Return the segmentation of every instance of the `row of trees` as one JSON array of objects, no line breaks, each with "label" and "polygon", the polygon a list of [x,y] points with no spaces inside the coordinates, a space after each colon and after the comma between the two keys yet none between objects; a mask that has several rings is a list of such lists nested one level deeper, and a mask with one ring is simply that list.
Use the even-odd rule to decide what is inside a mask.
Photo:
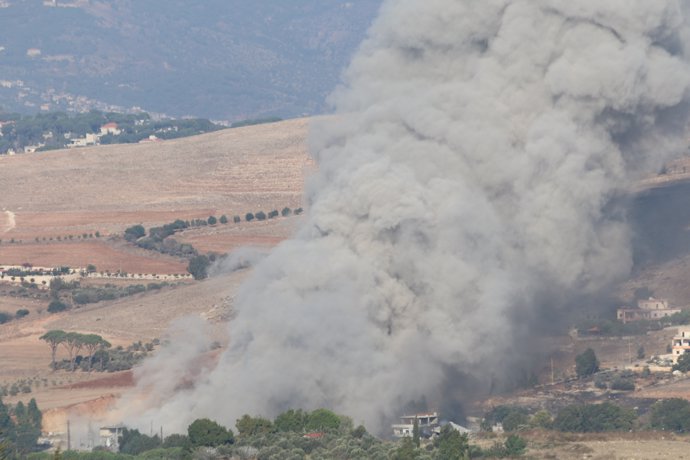
[{"label": "row of trees", "polygon": [[97,351],[106,349],[111,347],[110,343],[99,335],[93,334],[84,334],[73,332],[67,332],[60,330],[51,330],[39,338],[48,344],[51,350],[51,368],[56,370],[56,355],[58,347],[61,346],[67,351],[69,357],[70,371],[74,371],[77,357],[80,351],[84,348],[88,353],[88,364],[87,369],[89,372],[92,368],[94,356]]},{"label": "row of trees", "polygon": [[[226,224],[230,221],[226,215],[222,215],[219,219],[212,215],[207,219],[177,220],[159,227],[152,227],[147,231],[143,225],[139,224],[128,227],[124,232],[124,239],[144,249],[151,250],[178,257],[189,259],[187,270],[196,280],[205,279],[208,275],[208,270],[213,261],[219,256],[215,253],[201,254],[189,243],[180,243],[170,237],[176,233],[192,227],[221,224]],[[286,217],[294,213],[299,216],[303,211],[301,207],[293,211],[290,207],[286,207],[281,211],[273,210],[267,214],[260,210],[255,214],[250,212],[245,215],[245,221],[272,219],[281,215]],[[234,223],[242,222],[239,215],[232,218]]]},{"label": "row of trees", "polygon": [[[262,211],[255,213],[248,212],[245,216],[245,221],[249,222],[255,219],[261,221],[268,219],[272,219],[280,215],[286,217],[292,214],[299,215],[303,213],[303,209],[301,207],[293,210],[285,206],[282,211],[274,210],[271,211],[267,214]],[[235,222],[239,222],[239,220],[235,220]]]}]

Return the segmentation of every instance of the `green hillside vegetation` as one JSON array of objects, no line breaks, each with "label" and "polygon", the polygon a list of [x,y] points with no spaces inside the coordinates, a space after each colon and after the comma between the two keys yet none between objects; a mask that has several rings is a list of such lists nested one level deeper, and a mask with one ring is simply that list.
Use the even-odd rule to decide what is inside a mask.
[{"label": "green hillside vegetation", "polygon": [[153,120],[147,113],[125,114],[92,110],[91,112],[69,115],[63,112],[40,113],[32,116],[24,116],[14,113],[0,113],[0,121],[11,122],[3,125],[0,140],[0,154],[12,149],[19,153],[27,146],[41,146],[37,151],[42,151],[65,148],[74,139],[81,138],[88,134],[100,134],[100,127],[108,123],[116,123],[121,133],[117,135],[113,134],[106,134],[100,137],[99,144],[136,143],[153,135],[160,139],[170,139],[210,132],[224,128],[205,119],[189,119],[175,120],[171,119]]}]

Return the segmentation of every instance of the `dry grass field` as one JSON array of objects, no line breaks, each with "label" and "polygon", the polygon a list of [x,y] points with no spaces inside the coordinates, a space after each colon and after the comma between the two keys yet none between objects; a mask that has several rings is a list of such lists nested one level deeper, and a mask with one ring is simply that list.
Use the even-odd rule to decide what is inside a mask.
[{"label": "dry grass field", "polygon": [[[84,266],[91,263],[103,270],[123,270],[129,272],[182,273],[185,265],[182,261],[150,254],[133,254],[114,242],[111,236],[120,235],[130,225],[158,226],[176,220],[206,219],[211,215],[243,216],[248,212],[301,207],[304,178],[314,168],[306,150],[307,120],[301,119],[272,124],[224,130],[204,135],[155,143],[103,146],[26,155],[0,156],[0,182],[3,186],[0,219],[0,264],[16,264]],[[250,243],[271,245],[290,234],[290,226],[279,226],[278,230],[267,235],[257,235],[256,242],[246,236],[253,232],[244,228],[228,229],[218,225],[218,235],[212,230],[199,235],[190,235],[190,241],[201,245],[200,250],[223,250]],[[262,227],[259,223],[243,223],[239,226],[231,223],[231,227]],[[96,232],[102,237],[94,239]]]},{"label": "dry grass field", "polygon": [[[304,178],[314,168],[306,152],[307,120],[293,120],[280,123],[225,130],[201,136],[146,144],[109,146],[0,157],[0,183],[4,192],[0,204],[0,266],[28,263],[37,266],[57,266],[84,267],[91,263],[100,270],[164,274],[186,273],[187,261],[134,247],[120,238],[125,228],[139,223],[148,228],[181,219],[188,220],[227,215],[231,223],[187,230],[175,236],[176,240],[193,244],[200,252],[226,252],[244,245],[271,247],[292,234],[299,217],[244,222],[245,213],[301,207]],[[110,374],[50,371],[50,348],[38,338],[50,329],[100,334],[115,346],[161,338],[173,320],[188,315],[202,316],[210,322],[215,341],[226,343],[226,322],[230,318],[233,294],[248,272],[238,272],[199,282],[185,282],[156,291],[87,305],[57,315],[46,312],[47,294],[23,296],[14,293],[16,286],[0,283],[0,310],[12,313],[26,307],[30,316],[0,326],[0,385],[31,379],[37,382],[30,393],[5,398],[10,403],[35,397],[42,409],[49,409],[44,428],[57,431],[64,423],[67,412],[81,414],[103,411],[131,382],[131,373]],[[82,284],[128,284],[142,281],[88,280]],[[233,215],[242,215],[242,223],[232,223]]]}]

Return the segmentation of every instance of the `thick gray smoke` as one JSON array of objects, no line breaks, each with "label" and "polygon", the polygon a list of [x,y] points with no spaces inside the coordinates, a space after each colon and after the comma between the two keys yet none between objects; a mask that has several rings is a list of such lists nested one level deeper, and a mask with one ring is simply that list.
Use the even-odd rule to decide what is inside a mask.
[{"label": "thick gray smoke", "polygon": [[376,429],[411,401],[438,399],[439,393],[454,386],[447,376],[460,373],[484,376],[497,372],[506,351],[517,345],[513,317],[530,316],[535,299],[546,291],[591,292],[627,274],[631,266],[630,236],[624,215],[611,203],[643,175],[655,171],[669,156],[684,151],[690,70],[685,60],[686,34],[682,2],[668,0],[392,0],[385,2],[380,15],[344,77],[344,85],[331,96],[338,115],[313,124],[311,150],[320,168],[307,187],[308,218],[296,237],[280,245],[257,266],[235,301],[237,315],[230,325],[230,345],[217,367],[192,389],[178,392],[144,419],[177,420],[180,429],[196,416],[210,416],[231,426],[243,413],[271,416],[289,407],[328,407]]}]

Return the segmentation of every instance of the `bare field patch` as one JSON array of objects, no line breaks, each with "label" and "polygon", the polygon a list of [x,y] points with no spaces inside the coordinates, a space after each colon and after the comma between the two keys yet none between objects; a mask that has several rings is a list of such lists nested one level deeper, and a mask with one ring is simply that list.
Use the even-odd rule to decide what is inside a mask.
[{"label": "bare field patch", "polygon": [[105,241],[91,241],[45,244],[40,243],[18,244],[11,244],[3,245],[0,255],[3,264],[10,265],[20,265],[24,263],[29,263],[35,266],[54,267],[58,266],[85,267],[89,264],[95,265],[100,270],[123,271],[130,273],[152,273],[165,274],[186,273],[186,263],[170,257],[163,257],[154,253],[149,256],[128,253],[113,247]]},{"label": "bare field patch", "polygon": [[19,226],[22,212],[41,213],[69,212],[160,211],[181,213],[185,210],[211,209],[226,212],[248,212],[270,206],[298,207],[301,202],[304,179],[312,167],[306,148],[308,120],[302,119],[272,124],[224,130],[198,136],[150,144],[125,144],[2,157],[0,161],[0,181],[3,185],[3,206],[18,215]]},{"label": "bare field patch", "polygon": [[211,252],[226,253],[238,248],[248,246],[255,246],[265,248],[273,247],[293,234],[300,220],[299,216],[293,216],[288,218],[279,218],[263,221],[242,222],[238,224],[219,225],[188,230],[175,237],[178,241],[191,244],[201,252]]}]

